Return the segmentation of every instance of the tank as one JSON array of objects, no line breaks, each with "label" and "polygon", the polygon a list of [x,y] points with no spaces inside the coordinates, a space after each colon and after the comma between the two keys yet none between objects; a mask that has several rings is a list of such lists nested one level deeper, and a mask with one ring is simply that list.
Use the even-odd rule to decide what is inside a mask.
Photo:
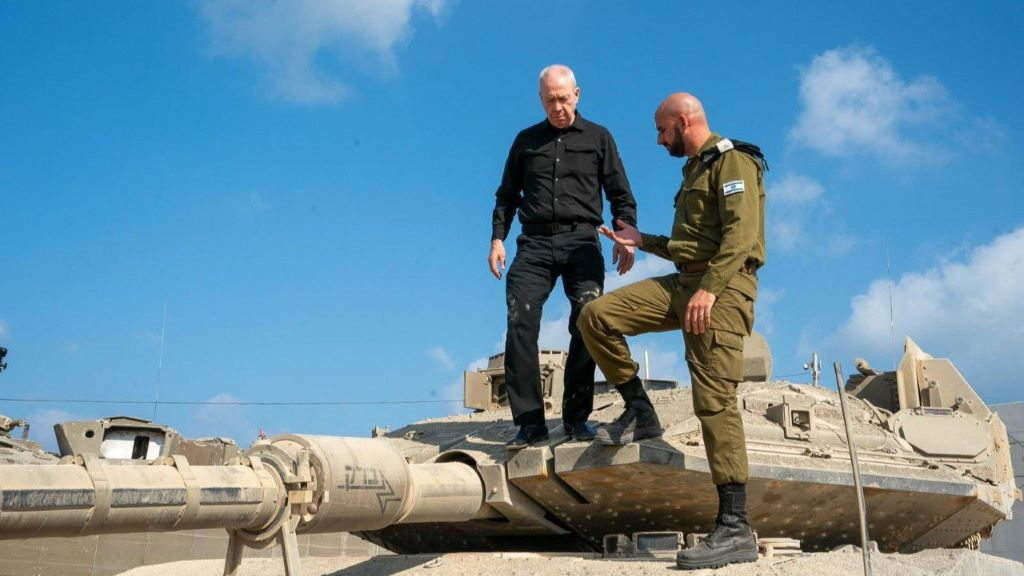
[{"label": "tank", "polygon": [[[351,532],[400,554],[469,551],[606,551],[649,534],[699,535],[712,529],[717,503],[689,390],[667,380],[645,382],[665,429],[664,437],[618,447],[571,441],[561,430],[559,409],[566,354],[543,350],[541,387],[548,401],[550,444],[509,453],[504,444],[516,433],[507,404],[501,354],[491,358],[486,368],[464,374],[465,404],[472,412],[414,423],[394,431],[375,429],[371,438],[290,434],[259,440],[243,452],[228,441],[186,441],[169,429],[126,417],[57,425],[60,458],[0,435],[0,539],[224,528],[231,534],[224,574],[236,574],[245,547],[282,545],[287,574],[298,574],[297,533]],[[1021,495],[1015,486],[1006,428],[948,359],[931,357],[908,338],[897,369],[877,372],[863,360],[844,386],[867,506],[868,530],[883,552],[912,552],[927,548],[974,547],[1007,517]],[[838,393],[824,387],[773,380],[768,344],[756,333],[745,344],[746,381],[738,389],[750,461],[749,517],[761,540],[795,539],[806,552],[859,542],[858,510],[850,454]],[[609,422],[624,409],[616,393],[599,384],[592,421]],[[32,453],[33,457],[5,458],[4,452]]]}]

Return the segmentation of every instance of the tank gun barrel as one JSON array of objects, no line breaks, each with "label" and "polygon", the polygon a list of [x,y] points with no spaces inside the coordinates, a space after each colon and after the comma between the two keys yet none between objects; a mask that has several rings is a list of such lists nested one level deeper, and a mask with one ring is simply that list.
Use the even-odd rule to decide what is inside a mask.
[{"label": "tank gun barrel", "polygon": [[286,435],[255,443],[235,465],[192,466],[180,455],[145,464],[104,460],[94,456],[77,457],[58,464],[5,466],[0,479],[0,539],[116,533],[166,531],[218,527],[227,529],[241,542],[254,546],[266,545],[283,530],[301,533],[376,530],[398,523],[464,521],[479,515],[484,507],[484,488],[475,468],[459,462],[410,464],[389,440],[322,436]]},{"label": "tank gun barrel", "polygon": [[38,465],[29,464],[5,466],[0,482],[0,538],[66,536],[105,533],[178,530],[183,529],[221,527],[233,529],[253,529],[270,522],[276,512],[277,504],[284,496],[270,472],[246,466],[189,466],[184,462],[153,465],[117,465],[90,455],[78,462]]}]

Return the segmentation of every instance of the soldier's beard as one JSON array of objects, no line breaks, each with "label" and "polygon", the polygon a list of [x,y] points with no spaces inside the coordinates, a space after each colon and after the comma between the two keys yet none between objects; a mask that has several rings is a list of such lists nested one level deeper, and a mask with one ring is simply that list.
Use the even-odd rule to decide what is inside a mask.
[{"label": "soldier's beard", "polygon": [[675,138],[667,147],[671,156],[676,157],[686,157],[685,147],[684,130],[677,124],[673,129]]}]

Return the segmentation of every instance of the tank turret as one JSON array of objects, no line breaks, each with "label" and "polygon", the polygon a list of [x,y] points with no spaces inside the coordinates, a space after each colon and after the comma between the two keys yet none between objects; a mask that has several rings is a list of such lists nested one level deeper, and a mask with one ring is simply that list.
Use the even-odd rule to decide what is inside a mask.
[{"label": "tank turret", "polygon": [[[503,364],[497,356],[483,370],[466,374],[466,403],[474,412],[414,423],[394,431],[378,430],[373,439],[289,434],[258,441],[247,450],[200,462],[183,451],[184,442],[152,423],[125,418],[63,425],[67,449],[59,461],[0,464],[0,539],[223,527],[231,534],[225,574],[235,574],[245,547],[282,546],[288,574],[298,573],[296,533],[351,532],[399,553],[489,550],[590,551],[671,532],[673,542],[708,531],[713,523],[716,500],[689,389],[669,384],[648,385],[666,431],[663,437],[615,448],[573,441],[560,430],[560,416],[550,413],[551,443],[509,453],[504,445],[516,432],[502,394]],[[974,545],[1010,513],[1017,498],[1007,433],[998,415],[989,409],[948,359],[933,359],[908,338],[900,365],[888,373],[864,366],[845,385],[872,536],[884,552]],[[747,380],[737,390],[748,442],[751,477],[748,486],[749,519],[761,538],[795,538],[807,552],[858,542],[858,510],[838,395],[825,388],[772,380],[770,354],[763,339],[748,344]],[[608,422],[623,408],[614,392],[597,394],[593,420]],[[559,395],[560,355],[548,352],[544,391]],[[81,440],[92,429],[91,443]]]}]

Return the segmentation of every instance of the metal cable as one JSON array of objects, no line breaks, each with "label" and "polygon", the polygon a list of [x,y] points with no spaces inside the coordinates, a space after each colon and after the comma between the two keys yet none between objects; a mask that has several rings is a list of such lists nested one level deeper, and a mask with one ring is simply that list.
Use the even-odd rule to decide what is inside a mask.
[{"label": "metal cable", "polygon": [[301,406],[305,407],[322,405],[327,406],[358,405],[404,405],[429,404],[462,403],[464,399],[409,400],[332,401],[218,401],[126,400],[74,399],[39,398],[12,398],[0,397],[0,402],[55,404],[88,404],[111,405],[144,405],[185,406],[222,405],[245,406]]}]

